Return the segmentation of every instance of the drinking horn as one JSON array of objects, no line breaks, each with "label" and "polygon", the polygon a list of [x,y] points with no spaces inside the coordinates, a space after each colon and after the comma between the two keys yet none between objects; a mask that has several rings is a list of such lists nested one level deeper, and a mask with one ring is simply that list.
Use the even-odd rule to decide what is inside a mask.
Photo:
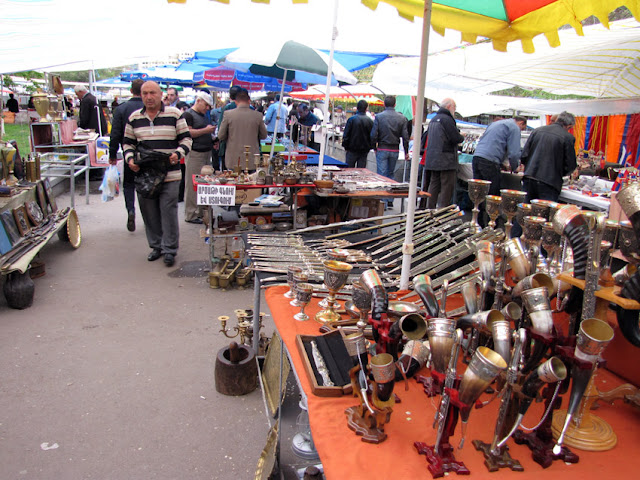
[{"label": "drinking horn", "polygon": [[424,274],[414,276],[413,281],[414,289],[422,301],[429,316],[433,318],[436,318],[440,316],[440,309],[439,304],[431,284],[431,280],[429,276]]},{"label": "drinking horn", "polygon": [[[477,349],[468,366],[462,378],[459,389],[459,400],[471,408],[480,396],[499,374],[507,368],[507,364],[503,358],[496,352],[486,347],[482,346]],[[468,422],[471,409],[460,410],[461,419],[464,424]]]},{"label": "drinking horn", "polygon": [[506,442],[510,438],[520,425],[525,415],[541,387],[546,383],[553,383],[564,380],[567,375],[567,369],[563,362],[557,357],[551,357],[528,375],[523,384],[522,389],[523,397],[520,402],[517,416],[513,426],[509,432],[497,445],[498,448],[502,447]]},{"label": "drinking horn", "polygon": [[590,380],[597,361],[601,353],[612,339],[614,334],[612,327],[607,323],[596,318],[590,318],[582,321],[580,325],[576,341],[576,347],[574,352],[575,358],[591,364],[591,368],[581,368],[578,364],[574,364],[571,372],[572,380],[572,385],[569,402],[564,424],[556,444],[553,448],[553,453],[557,455],[560,453],[565,434],[573,416],[576,412]]},{"label": "drinking horn", "polygon": [[360,279],[361,283],[367,286],[372,293],[371,308],[371,317],[376,320],[380,320],[383,314],[386,314],[388,309],[388,295],[377,271],[373,269],[369,269],[362,273]]}]

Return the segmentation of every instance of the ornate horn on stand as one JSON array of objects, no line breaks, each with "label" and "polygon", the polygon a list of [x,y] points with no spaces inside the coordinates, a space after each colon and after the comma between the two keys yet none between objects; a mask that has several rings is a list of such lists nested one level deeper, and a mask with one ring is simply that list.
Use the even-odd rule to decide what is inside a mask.
[{"label": "ornate horn on stand", "polygon": [[[486,347],[479,347],[472,358],[462,378],[459,389],[459,400],[471,408],[480,396],[499,374],[507,368],[507,364],[503,358],[496,352]],[[470,414],[470,409],[465,409],[460,411],[462,438],[460,442],[461,449],[466,435],[466,428]]]},{"label": "ornate horn on stand", "polygon": [[502,447],[513,434],[521,424],[525,414],[536,397],[539,390],[544,383],[553,383],[564,380],[567,375],[567,369],[563,362],[557,357],[551,357],[528,375],[525,380],[521,390],[523,397],[520,402],[517,416],[513,426],[507,435],[496,444],[497,448]]},{"label": "ornate horn on stand", "polygon": [[[584,365],[574,364],[572,371],[572,385],[569,403],[563,427],[558,436],[557,442],[553,449],[553,453],[558,455],[561,451],[565,435],[573,417],[577,411],[585,391],[595,369],[601,353],[612,339],[614,334],[612,327],[605,322],[596,318],[582,320],[576,342],[576,347],[574,353],[575,359]],[[591,364],[591,368],[581,368],[581,366],[587,366]]]}]

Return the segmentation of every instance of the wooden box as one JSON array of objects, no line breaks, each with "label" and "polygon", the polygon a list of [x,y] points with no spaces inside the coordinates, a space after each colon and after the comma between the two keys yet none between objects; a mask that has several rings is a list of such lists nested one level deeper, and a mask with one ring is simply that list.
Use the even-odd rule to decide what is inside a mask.
[{"label": "wooden box", "polygon": [[[310,382],[313,394],[322,397],[336,397],[350,394],[352,390],[349,375],[349,371],[352,365],[341,335],[339,331],[335,331],[318,336],[306,335],[296,335],[296,344]],[[329,375],[336,386],[322,386],[322,378],[317,371],[311,350],[311,340],[316,340],[319,350],[329,370]]]}]

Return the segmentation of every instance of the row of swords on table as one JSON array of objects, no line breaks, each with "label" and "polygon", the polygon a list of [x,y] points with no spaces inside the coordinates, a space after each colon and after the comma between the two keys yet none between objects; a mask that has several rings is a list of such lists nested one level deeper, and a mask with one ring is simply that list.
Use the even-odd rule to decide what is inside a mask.
[{"label": "row of swords on table", "polygon": [[[398,285],[402,262],[402,248],[405,241],[405,229],[401,227],[406,223],[405,213],[310,227],[285,234],[249,234],[247,254],[251,260],[253,271],[281,274],[286,274],[289,265],[297,265],[309,274],[309,281],[322,283],[325,262],[338,249],[348,253],[347,261],[357,270],[376,269],[387,287]],[[418,211],[415,215],[412,241],[415,245],[411,263],[410,275],[415,276],[421,274],[436,276],[460,262],[475,254],[475,244],[482,240],[492,241],[500,239],[503,234],[500,230],[486,229],[477,233],[469,227],[469,223],[462,220],[462,214],[456,204],[439,209]],[[385,223],[362,227],[316,239],[305,239],[303,235],[376,221],[385,219]],[[477,264],[470,263],[447,275],[450,281],[463,276],[477,269]],[[354,242],[348,241],[346,237],[368,233],[376,230],[381,233]],[[275,276],[260,280],[263,284],[284,281],[285,277]],[[353,280],[360,274],[353,273]]]}]

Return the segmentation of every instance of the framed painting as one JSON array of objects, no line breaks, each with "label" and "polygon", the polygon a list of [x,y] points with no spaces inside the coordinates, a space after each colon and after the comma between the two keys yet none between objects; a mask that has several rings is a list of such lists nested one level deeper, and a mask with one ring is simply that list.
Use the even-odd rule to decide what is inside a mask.
[{"label": "framed painting", "polygon": [[25,203],[25,207],[27,214],[28,218],[33,226],[37,226],[41,224],[44,220],[44,216],[43,212],[40,207],[36,201],[30,201]]},{"label": "framed painting", "polygon": [[21,236],[18,230],[15,219],[11,210],[6,210],[0,213],[0,219],[8,236],[10,240],[12,245],[15,245],[19,241]]},{"label": "framed painting", "polygon": [[36,185],[36,194],[37,200],[42,212],[45,217],[48,213],[48,207],[45,190],[44,186],[43,181],[38,181]]},{"label": "framed painting", "polygon": [[52,213],[57,211],[57,206],[54,194],[53,195],[53,190],[50,183],[48,178],[45,178],[43,181],[45,191],[48,204],[51,208]]},{"label": "framed painting", "polygon": [[26,235],[30,230],[30,226],[26,209],[27,208],[23,205],[13,209],[13,214],[20,236]]}]

